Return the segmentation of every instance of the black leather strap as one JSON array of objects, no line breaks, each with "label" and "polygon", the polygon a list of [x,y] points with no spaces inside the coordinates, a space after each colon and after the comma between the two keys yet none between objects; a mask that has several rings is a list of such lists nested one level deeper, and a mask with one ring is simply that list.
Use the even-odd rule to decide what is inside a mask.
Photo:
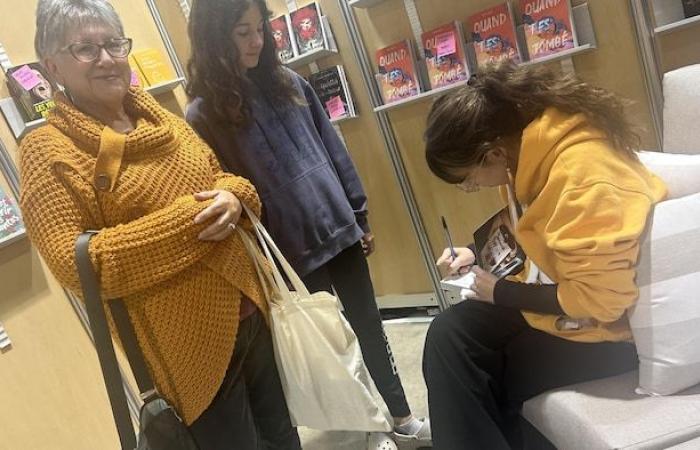
[{"label": "black leather strap", "polygon": [[136,448],[137,442],[127,403],[126,395],[123,388],[121,376],[100,294],[100,283],[91,261],[88,250],[90,239],[94,233],[87,232],[80,235],[76,242],[76,262],[88,316],[93,337],[109,398],[122,449],[131,450]]},{"label": "black leather strap", "polygon": [[145,401],[155,393],[154,386],[146,365],[142,352],[138,344],[133,326],[128,314],[125,304],[120,298],[109,302],[114,320],[125,352],[143,399]]}]

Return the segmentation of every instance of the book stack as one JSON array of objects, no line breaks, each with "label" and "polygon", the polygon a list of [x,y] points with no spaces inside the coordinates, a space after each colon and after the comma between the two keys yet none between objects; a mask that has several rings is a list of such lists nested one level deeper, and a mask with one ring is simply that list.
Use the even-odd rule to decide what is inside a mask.
[{"label": "book stack", "polygon": [[169,82],[176,78],[170,65],[166,60],[161,52],[152,48],[146,48],[134,51],[130,57],[130,61],[132,69],[132,86],[137,80],[143,88]]},{"label": "book stack", "polygon": [[12,198],[5,193],[0,186],[0,245],[13,239],[25,233],[25,227],[19,211]]},{"label": "book stack", "polygon": [[342,66],[338,65],[315,73],[309,76],[309,82],[323,105],[329,118],[335,120],[356,116],[354,104],[346,77]]},{"label": "book stack", "polygon": [[298,54],[302,55],[318,49],[329,48],[327,32],[327,22],[323,20],[320,7],[318,3],[314,2],[298,9],[290,13],[290,20]]},{"label": "book stack", "polygon": [[390,46],[380,49],[376,53],[376,62],[378,66],[378,73],[375,75],[377,80],[384,103],[387,104],[417,95],[421,92],[420,77],[417,69],[415,51],[413,46],[409,40],[404,40]]},{"label": "book stack", "polygon": [[283,64],[287,62],[299,54],[296,45],[296,39],[292,39],[291,26],[291,20],[289,14],[284,14],[270,20],[270,25],[276,48],[278,57]]},{"label": "book stack", "polygon": [[524,27],[525,38],[530,61],[556,54],[566,50],[572,49],[578,45],[575,32],[571,6],[569,0],[520,0],[520,10]]},{"label": "book stack", "polygon": [[483,69],[487,65],[509,60],[516,64],[520,63],[522,59],[517,39],[514,17],[511,5],[508,1],[479,12],[469,17],[467,22],[473,47],[476,64],[479,69]]},{"label": "book stack", "polygon": [[461,23],[455,21],[422,34],[422,40],[429,84],[431,89],[441,88],[468,79],[469,75],[465,49],[465,41]]},{"label": "book stack", "polygon": [[25,122],[29,122],[47,117],[48,113],[55,105],[53,100],[53,96],[57,89],[55,85],[41,64],[36,62],[26,64],[9,68],[6,73],[8,88],[13,99]]}]

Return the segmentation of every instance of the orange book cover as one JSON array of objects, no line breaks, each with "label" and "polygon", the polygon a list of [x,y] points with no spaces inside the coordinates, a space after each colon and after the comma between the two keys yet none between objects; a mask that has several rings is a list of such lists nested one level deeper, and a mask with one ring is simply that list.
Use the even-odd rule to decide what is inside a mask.
[{"label": "orange book cover", "polygon": [[415,63],[414,54],[411,48],[411,43],[407,40],[405,40],[381,49],[376,52],[376,59],[378,66],[378,74],[376,75],[385,104],[416,95],[421,92]]},{"label": "orange book cover", "polygon": [[515,29],[515,24],[509,3],[503,3],[472,15],[467,20],[468,28],[472,40],[478,68],[482,68],[491,63],[497,63],[508,59],[517,64],[521,62],[521,57],[518,47]]},{"label": "orange book cover", "polygon": [[460,24],[453,22],[422,34],[422,40],[430,85],[432,90],[469,79],[469,72],[466,63],[463,34]]},{"label": "orange book cover", "polygon": [[173,80],[175,76],[170,66],[162,54],[158,50],[151,48],[147,48],[132,52],[133,57],[137,64],[148,85],[152,86]]},{"label": "orange book cover", "polygon": [[532,60],[552,55],[573,48],[577,45],[573,24],[571,7],[568,0],[520,0],[520,7],[529,57]]}]

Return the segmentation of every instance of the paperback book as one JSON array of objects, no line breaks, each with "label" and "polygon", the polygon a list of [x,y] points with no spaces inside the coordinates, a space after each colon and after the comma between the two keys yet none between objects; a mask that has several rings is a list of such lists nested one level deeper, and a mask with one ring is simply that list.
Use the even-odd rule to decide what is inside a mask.
[{"label": "paperback book", "polygon": [[0,186],[0,246],[12,240],[25,233],[25,227],[20,213],[13,199],[5,193]]},{"label": "paperback book", "polygon": [[477,68],[483,68],[487,65],[509,60],[517,64],[522,61],[517,39],[515,24],[512,8],[508,1],[477,13],[469,17],[467,22],[474,51]]},{"label": "paperback book", "polygon": [[300,55],[310,52],[317,49],[326,47],[326,39],[319,3],[311,3],[290,13],[292,29],[298,51]]},{"label": "paperback book", "polygon": [[309,75],[309,82],[324,107],[328,117],[332,120],[336,120],[349,117],[354,117],[356,113],[348,82],[342,66],[338,65],[316,73]]},{"label": "paperback book", "polygon": [[422,39],[429,82],[431,89],[441,88],[468,79],[469,75],[465,49],[465,41],[461,22],[453,22],[422,34]]},{"label": "paperback book", "polygon": [[155,49],[151,48],[137,50],[132,53],[133,59],[136,63],[141,75],[149,86],[153,86],[174,80],[175,76],[171,67],[165,59],[162,53]]},{"label": "paperback book", "polygon": [[417,70],[415,52],[413,46],[409,40],[405,40],[381,49],[376,52],[376,60],[378,67],[378,72],[376,78],[385,104],[418,95],[421,91],[419,79],[419,74]]},{"label": "paperback book", "polygon": [[9,91],[18,109],[26,122],[37,120],[46,117],[51,109],[55,106],[53,95],[58,90],[46,71],[40,63],[36,62],[13,67],[7,70],[6,77]]},{"label": "paperback book", "polygon": [[283,64],[291,59],[298,55],[294,41],[290,32],[290,16],[285,14],[277,17],[270,20],[270,25],[278,56]]},{"label": "paperback book", "polygon": [[700,0],[682,0],[683,8],[685,17],[687,18],[695,16],[700,15]]},{"label": "paperback book", "polygon": [[571,8],[569,0],[520,0],[520,10],[524,27],[524,31],[529,59],[534,60],[559,53],[577,47],[577,42]]}]

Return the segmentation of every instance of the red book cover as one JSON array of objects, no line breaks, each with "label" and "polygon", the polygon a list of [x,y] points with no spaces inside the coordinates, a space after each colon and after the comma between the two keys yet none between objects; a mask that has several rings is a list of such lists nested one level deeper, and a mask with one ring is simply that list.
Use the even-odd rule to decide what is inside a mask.
[{"label": "red book cover", "polygon": [[509,59],[517,64],[522,61],[518,47],[512,11],[508,3],[503,3],[482,11],[471,16],[467,19],[468,29],[471,34],[478,68],[482,68],[491,63],[497,63]]},{"label": "red book cover", "polygon": [[378,71],[377,78],[385,104],[405,98],[417,95],[420,91],[418,76],[414,59],[414,55],[411,49],[411,44],[407,39],[400,42],[379,50],[376,53],[376,59],[378,66]]},{"label": "red book cover", "polygon": [[574,31],[569,0],[520,0],[520,6],[530,61],[574,48],[577,44]]},{"label": "red book cover", "polygon": [[320,8],[317,3],[311,3],[296,10],[290,13],[293,33],[295,37],[299,54],[304,54],[316,49],[323,48],[325,44],[321,19]]},{"label": "red book cover", "polygon": [[467,80],[469,76],[465,55],[463,34],[459,23],[453,22],[422,34],[422,40],[429,80],[432,89],[443,87],[461,81]]},{"label": "red book cover", "polygon": [[274,40],[278,56],[283,63],[291,59],[295,56],[294,48],[286,15],[282,15],[270,20],[270,26]]}]

